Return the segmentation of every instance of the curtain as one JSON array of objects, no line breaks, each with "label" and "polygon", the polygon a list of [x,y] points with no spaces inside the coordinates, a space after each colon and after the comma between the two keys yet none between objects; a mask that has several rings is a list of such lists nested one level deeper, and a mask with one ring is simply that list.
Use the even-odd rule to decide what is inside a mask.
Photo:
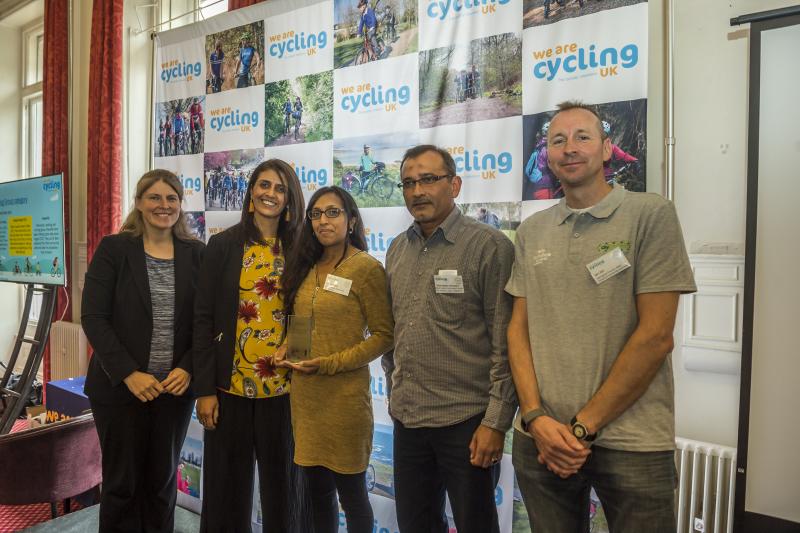
[{"label": "curtain", "polygon": [[263,0],[228,0],[228,11],[230,11],[241,8],[250,6],[261,2]]},{"label": "curtain", "polygon": [[[70,205],[71,205],[69,172],[70,168],[69,123],[69,9],[68,0],[47,0],[44,7],[43,106],[42,175],[63,173],[64,222],[65,232],[65,257],[61,258],[66,270],[68,287],[72,285],[71,252],[71,228]],[[63,316],[64,320],[71,320],[72,309],[69,299],[64,291],[59,291],[53,319],[57,320]],[[47,346],[44,356],[44,382],[50,381],[50,354]]]},{"label": "curtain", "polygon": [[91,260],[93,253],[103,236],[118,231],[121,220],[121,207],[123,76],[123,0],[104,0],[93,2],[90,55],[88,132],[90,136],[88,146],[87,191],[87,261]]}]

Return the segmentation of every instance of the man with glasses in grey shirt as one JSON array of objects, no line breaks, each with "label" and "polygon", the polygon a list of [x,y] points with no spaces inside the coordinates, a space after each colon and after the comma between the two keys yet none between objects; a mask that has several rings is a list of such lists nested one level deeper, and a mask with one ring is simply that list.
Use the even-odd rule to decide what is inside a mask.
[{"label": "man with glasses in grey shirt", "polygon": [[416,222],[393,240],[387,253],[386,267],[395,321],[395,349],[382,359],[389,390],[389,410],[394,422],[394,473],[398,526],[402,533],[445,531],[443,487],[449,496],[456,527],[460,533],[499,531],[494,496],[505,433],[509,429],[517,404],[508,362],[506,332],[511,310],[511,297],[503,291],[513,262],[513,245],[501,231],[462,215],[455,202],[462,184],[450,153],[430,144],[408,149],[401,164],[401,184],[405,204]]}]

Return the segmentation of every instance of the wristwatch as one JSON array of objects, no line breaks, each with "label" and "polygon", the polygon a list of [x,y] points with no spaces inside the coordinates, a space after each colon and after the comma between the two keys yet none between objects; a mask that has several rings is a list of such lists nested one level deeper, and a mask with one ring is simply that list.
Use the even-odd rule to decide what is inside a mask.
[{"label": "wristwatch", "polygon": [[577,417],[575,415],[570,422],[572,435],[573,434],[578,440],[582,440],[587,442],[591,442],[595,440],[597,436],[597,433],[593,434],[589,434],[588,430],[585,425],[577,421]]},{"label": "wristwatch", "polygon": [[521,416],[522,426],[525,431],[527,431],[530,424],[538,417],[547,415],[547,413],[542,406],[525,413]]}]

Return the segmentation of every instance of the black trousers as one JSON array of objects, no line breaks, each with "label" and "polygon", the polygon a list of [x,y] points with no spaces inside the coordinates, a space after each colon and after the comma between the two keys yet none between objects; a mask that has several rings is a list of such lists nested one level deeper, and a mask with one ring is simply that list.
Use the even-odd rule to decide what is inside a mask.
[{"label": "black trousers", "polygon": [[109,405],[90,401],[99,437],[102,454],[103,481],[101,491],[99,521],[99,532],[164,533],[173,532],[179,453],[185,437],[193,406],[192,399],[163,394],[151,402],[136,401],[122,405]]},{"label": "black trousers", "polygon": [[337,493],[345,514],[348,533],[373,533],[374,517],[368,495],[365,472],[354,474],[341,474],[321,466],[303,467],[308,479],[312,505],[314,533],[336,533],[339,529],[339,510],[337,500]]},{"label": "black trousers", "polygon": [[263,528],[263,533],[307,533],[312,530],[307,525],[310,518],[307,484],[301,470],[293,461],[294,444],[292,434],[289,397],[285,395],[273,398],[251,399],[219,392],[219,417],[216,429],[204,431],[204,463],[201,523],[201,532],[216,533],[250,533],[255,462],[257,460]]},{"label": "black trousers", "polygon": [[469,444],[484,415],[480,414],[465,421],[451,426],[435,428],[407,428],[398,421],[394,420],[394,464],[395,496],[398,524],[401,533],[409,533],[447,531],[447,524],[441,525],[444,509],[443,486],[449,497],[456,527],[460,533],[497,533],[499,529],[494,493],[499,477],[500,463],[486,469],[470,465]]}]

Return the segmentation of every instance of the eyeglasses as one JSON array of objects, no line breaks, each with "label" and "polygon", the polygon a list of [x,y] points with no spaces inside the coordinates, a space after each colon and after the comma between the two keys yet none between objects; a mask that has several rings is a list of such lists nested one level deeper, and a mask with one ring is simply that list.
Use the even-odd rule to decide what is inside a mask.
[{"label": "eyeglasses", "polygon": [[423,174],[417,179],[406,178],[396,185],[399,188],[410,190],[414,188],[418,184],[425,186],[430,185],[442,179],[452,177],[452,175],[447,174],[443,175]]},{"label": "eyeglasses", "polygon": [[334,207],[330,207],[324,210],[317,209],[313,209],[307,212],[307,215],[310,220],[319,220],[324,212],[326,217],[330,219],[339,217],[343,212],[344,214],[344,209]]}]

